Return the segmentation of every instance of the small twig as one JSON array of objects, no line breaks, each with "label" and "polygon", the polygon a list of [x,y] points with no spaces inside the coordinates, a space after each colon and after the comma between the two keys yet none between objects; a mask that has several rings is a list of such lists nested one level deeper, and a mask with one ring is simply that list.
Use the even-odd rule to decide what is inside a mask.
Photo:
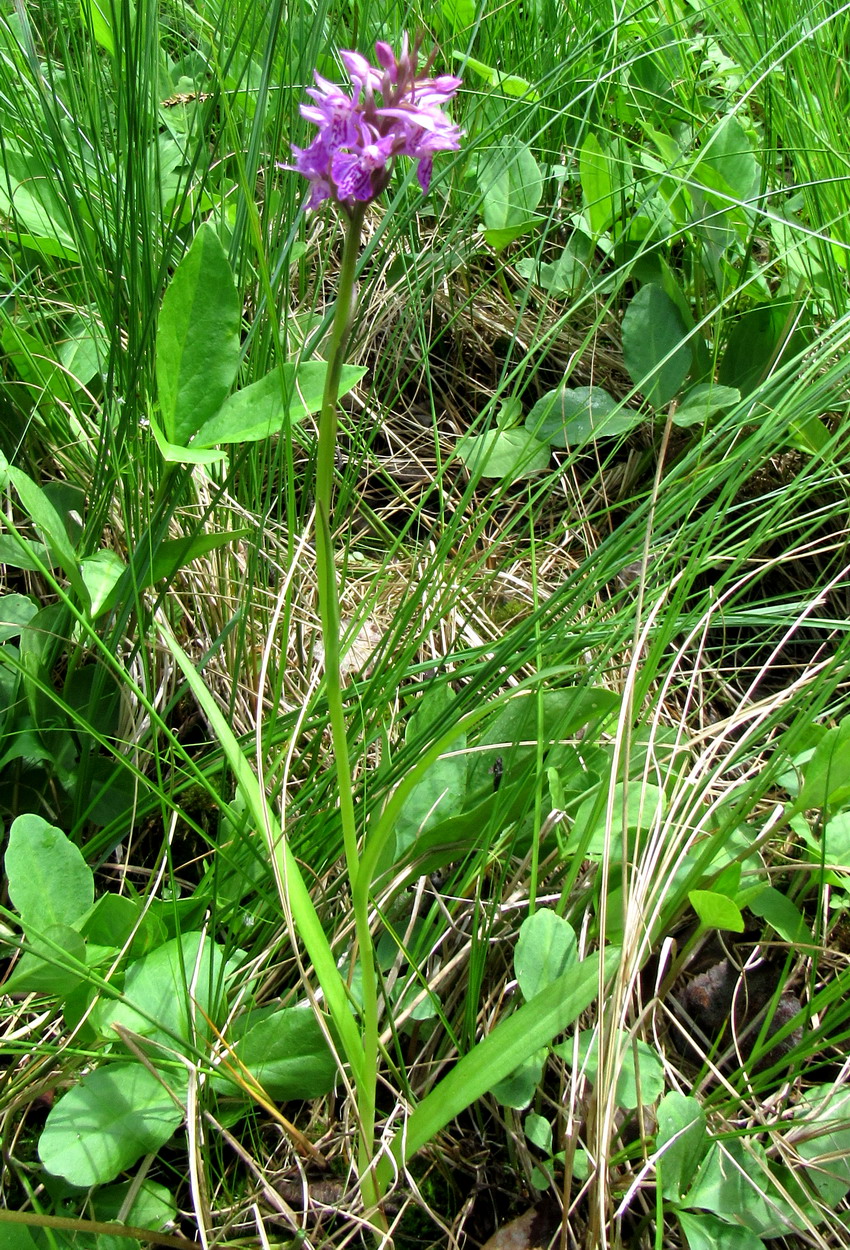
[{"label": "small twig", "polygon": [[174,1247],[178,1250],[204,1250],[200,1243],[177,1235],[162,1233],[153,1230],[125,1224],[81,1218],[55,1216],[34,1212],[0,1211],[0,1224],[5,1223],[92,1234],[100,1234],[141,1241],[156,1245]]}]

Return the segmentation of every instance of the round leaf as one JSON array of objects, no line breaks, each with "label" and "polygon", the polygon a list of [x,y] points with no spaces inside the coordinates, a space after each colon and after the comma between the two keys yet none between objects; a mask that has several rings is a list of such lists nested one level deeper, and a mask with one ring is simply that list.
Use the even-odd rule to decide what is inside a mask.
[{"label": "round leaf", "polygon": [[538,438],[558,447],[580,448],[599,437],[612,437],[631,430],[643,419],[635,410],[624,409],[601,387],[587,387],[573,388],[562,386],[541,397],[528,414],[525,424],[527,429]]},{"label": "round leaf", "polygon": [[[615,1099],[618,1106],[631,1111],[640,1104],[645,1106],[655,1101],[663,1093],[665,1081],[663,1064],[657,1052],[641,1041],[634,1041],[620,1030],[612,1043],[618,1045],[621,1063],[616,1079]],[[598,1073],[598,1029],[587,1029],[579,1033],[578,1048],[579,1065],[592,1084],[596,1084]],[[566,1062],[573,1063],[573,1042],[569,1041],[553,1048]]]},{"label": "round leaf", "polygon": [[534,476],[548,467],[550,456],[549,448],[526,430],[521,429],[501,430],[497,429],[480,435],[468,435],[460,441],[457,448],[458,453],[472,474],[479,473],[482,477],[502,479],[511,482]]},{"label": "round leaf", "polygon": [[535,1112],[530,1112],[525,1119],[524,1128],[527,1139],[545,1154],[551,1156],[553,1149],[553,1134],[551,1121]]},{"label": "round leaf", "polygon": [[90,1073],[55,1104],[48,1117],[38,1145],[39,1157],[48,1171],[77,1186],[87,1187],[108,1183],[144,1154],[155,1153],[173,1134],[183,1119],[183,1111],[156,1076],[141,1064],[129,1063],[100,1068]]},{"label": "round leaf", "polygon": [[540,908],[523,922],[517,943],[514,960],[516,976],[526,1002],[559,977],[577,961],[577,938],[570,923],[550,909]]},{"label": "round leaf", "polygon": [[689,893],[689,900],[703,927],[721,929],[739,933],[744,931],[745,926],[742,914],[736,903],[725,895],[708,890],[694,890]]},{"label": "round leaf", "polygon": [[528,1107],[539,1087],[548,1052],[544,1046],[530,1055],[518,1068],[493,1086],[491,1093],[502,1106],[520,1110]]}]

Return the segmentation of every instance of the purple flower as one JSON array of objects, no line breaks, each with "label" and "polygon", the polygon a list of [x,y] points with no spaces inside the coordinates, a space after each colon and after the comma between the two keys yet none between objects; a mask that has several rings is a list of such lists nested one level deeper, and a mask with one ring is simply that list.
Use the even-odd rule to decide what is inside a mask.
[{"label": "purple flower", "polygon": [[293,145],[294,164],[281,166],[301,173],[310,181],[309,210],[330,198],[347,210],[377,197],[388,185],[394,158],[403,155],[417,161],[417,176],[423,193],[429,189],[434,154],[460,148],[461,131],[442,111],[460,86],[460,79],[447,75],[431,79],[428,75],[433,57],[418,71],[418,40],[410,50],[406,34],[397,59],[388,43],[376,43],[377,67],[357,52],[344,51],[340,54],[353,86],[353,95],[315,73],[316,87],[307,90],[314,103],[300,106],[303,117],[318,127],[318,133],[305,150]]}]

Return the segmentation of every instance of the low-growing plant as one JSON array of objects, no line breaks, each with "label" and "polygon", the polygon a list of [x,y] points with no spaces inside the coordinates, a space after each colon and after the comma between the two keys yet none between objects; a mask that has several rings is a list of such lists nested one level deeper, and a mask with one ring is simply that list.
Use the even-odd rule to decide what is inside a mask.
[{"label": "low-growing plant", "polygon": [[[566,1211],[575,1243],[755,1247],[778,1235],[843,1245],[844,840],[847,320],[839,167],[842,15],[681,6],[556,12],[544,4],[477,7],[454,0],[425,15],[445,68],[421,71],[386,5],[253,6],[220,0],[198,6],[20,7],[0,20],[0,259],[8,285],[0,316],[4,588],[0,600],[0,813],[6,826],[2,1114],[6,1166],[0,1225],[21,1248],[82,1244],[263,1241],[278,1235],[342,1243],[371,1222],[374,1240],[407,1243],[410,1204],[451,1243],[483,1242],[525,1185]],[[320,72],[304,120],[296,110],[314,65]]]}]

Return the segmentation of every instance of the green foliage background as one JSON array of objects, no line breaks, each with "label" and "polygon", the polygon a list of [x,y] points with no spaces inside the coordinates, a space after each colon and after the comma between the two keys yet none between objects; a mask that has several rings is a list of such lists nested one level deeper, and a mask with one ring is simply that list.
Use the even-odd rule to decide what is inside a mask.
[{"label": "green foliage background", "polygon": [[[443,72],[461,73],[462,151],[439,157],[429,198],[401,166],[365,228],[357,319],[341,396],[334,527],[348,657],[345,702],[362,855],[359,882],[344,867],[316,613],[312,531],[315,432],[343,238],[332,212],[304,215],[301,180],[283,167],[308,130],[298,111],[314,69],[341,82],[337,50],[401,41],[400,11],[381,2],[52,3],[0,6],[0,476],[4,491],[0,609],[0,812],[6,833],[0,1111],[8,1151],[0,1207],[32,1217],[28,1227],[2,1223],[16,1247],[119,1244],[103,1222],[160,1229],[237,1241],[279,1205],[263,1179],[271,1163],[289,1175],[303,1156],[350,1181],[317,1240],[345,1240],[358,1221],[356,1045],[365,1027],[380,1034],[381,1185],[399,1175],[402,1244],[423,1202],[431,1239],[479,1240],[546,1190],[576,1197],[576,1240],[752,1249],[780,1234],[841,1246],[848,1185],[840,1055],[846,1033],[847,763],[848,14],[824,3],[500,4],[450,0],[414,15]],[[724,1029],[683,1045],[681,986],[726,960],[771,968],[771,1002],[760,1021],[727,1014]],[[377,1019],[364,1021],[350,917],[354,889],[368,890],[382,994]],[[523,1202],[470,1203],[469,1139],[485,1146]],[[422,1165],[456,1175],[434,1212],[404,1174]]]}]

